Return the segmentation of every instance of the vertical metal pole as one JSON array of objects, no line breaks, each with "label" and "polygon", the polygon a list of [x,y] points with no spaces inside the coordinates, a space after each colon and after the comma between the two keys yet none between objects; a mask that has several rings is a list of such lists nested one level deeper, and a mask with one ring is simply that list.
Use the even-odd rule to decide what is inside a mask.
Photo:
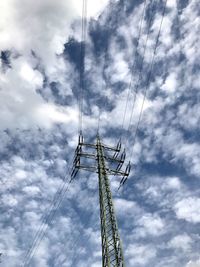
[{"label": "vertical metal pole", "polygon": [[99,182],[99,192],[100,212],[101,228],[102,250],[102,267],[125,267],[123,256],[122,248],[119,234],[114,209],[110,187],[109,179],[106,170],[105,162],[104,157],[104,153],[99,136],[97,136],[97,145],[96,143],[97,151],[98,170]]}]

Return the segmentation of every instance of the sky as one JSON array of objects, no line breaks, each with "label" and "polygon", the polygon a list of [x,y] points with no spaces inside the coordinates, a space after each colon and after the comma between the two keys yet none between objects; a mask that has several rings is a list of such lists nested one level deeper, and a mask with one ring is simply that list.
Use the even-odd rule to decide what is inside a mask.
[{"label": "sky", "polygon": [[122,240],[126,267],[200,267],[200,138],[199,134],[200,126],[199,53],[200,37],[200,8],[198,0],[111,0],[88,0],[87,11],[87,23],[85,43],[85,57],[84,90],[80,90],[80,52],[81,40],[82,0],[8,0],[0,2],[0,212],[0,253],[2,253],[0,266],[5,267],[29,266],[34,267],[101,267],[101,248],[98,194],[98,175],[81,170],[73,181],[69,183],[74,152],[78,143],[80,94],[82,94],[83,137],[85,141],[95,143],[98,126],[102,142],[114,147],[121,137],[122,147],[126,149],[126,164],[131,161],[131,173],[123,187],[118,191],[120,177],[110,176],[113,198],[120,235]]}]

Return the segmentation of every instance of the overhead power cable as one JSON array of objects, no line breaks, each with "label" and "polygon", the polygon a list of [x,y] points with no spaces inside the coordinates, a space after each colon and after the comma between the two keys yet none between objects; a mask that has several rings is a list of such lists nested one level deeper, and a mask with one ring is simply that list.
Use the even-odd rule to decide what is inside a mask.
[{"label": "overhead power cable", "polygon": [[[82,235],[80,231],[79,230],[79,234],[78,236],[74,241],[72,245],[71,243],[71,250],[74,251],[71,261],[71,262],[70,266],[72,267],[76,266],[74,264],[76,260],[77,256],[77,249],[74,248],[77,248],[79,243],[81,239],[85,234],[85,230]],[[91,210],[90,215],[83,219],[85,219],[83,223],[83,228],[85,229],[90,222],[93,214],[94,214],[94,211]],[[98,223],[98,220],[93,226],[93,228],[94,230]],[[96,196],[96,192],[94,191],[92,195],[92,198]],[[87,202],[86,206],[90,206],[90,201],[92,200],[87,201]],[[85,211],[84,212],[85,214]]]},{"label": "overhead power cable", "polygon": [[86,42],[87,24],[87,0],[83,0],[82,3],[82,14],[81,31],[81,35],[80,54],[80,86],[79,105],[79,132],[78,134],[82,133],[83,115],[83,93],[85,89],[85,48]]},{"label": "overhead power cable", "polygon": [[[109,63],[108,57],[109,59],[108,50],[108,42],[106,42],[107,46],[106,44],[104,51],[104,55],[102,57],[104,61],[103,63],[102,72],[103,78],[102,78],[105,82],[105,92],[108,88],[108,84],[106,80],[107,80],[105,71],[107,63],[108,61]],[[104,110],[104,109],[106,105],[106,101],[103,101],[103,106],[102,104],[101,109],[99,106],[99,112],[97,120],[97,134],[100,133],[101,123],[102,122],[101,115],[101,111]],[[119,3],[113,2],[115,1],[110,0],[107,8],[108,10],[112,10],[112,11],[115,15],[115,17],[117,12],[116,7],[120,8],[119,7]],[[107,23],[107,30],[113,32],[112,26],[112,24],[110,28],[110,19]],[[115,30],[116,31],[118,26],[119,18],[117,20],[117,24]],[[103,88],[103,84],[102,82],[102,86]],[[116,5],[118,4],[118,6]],[[117,15],[118,17],[118,14]]]},{"label": "overhead power cable", "polygon": [[139,43],[141,35],[142,28],[143,22],[145,16],[146,4],[146,0],[144,0],[143,5],[142,15],[141,15],[139,23],[139,29],[138,36],[136,42],[136,46],[134,56],[134,60],[131,69],[131,74],[129,83],[127,93],[125,108],[123,116],[122,124],[121,129],[122,130],[124,129],[124,125],[127,111],[128,103],[130,98],[130,94],[133,80],[133,76],[136,66],[136,58],[137,56]]},{"label": "overhead power cable", "polygon": [[[43,215],[42,219],[42,223],[38,229],[31,246],[27,252],[24,259],[22,266],[27,266],[33,256],[44,236],[48,226],[52,221],[54,217],[56,212],[59,207],[66,192],[68,189],[70,181],[71,182],[70,178],[66,179],[65,177],[65,179],[57,191],[54,198],[52,203],[47,213]],[[79,132],[78,134],[82,133],[82,122],[83,102],[83,91],[85,86],[84,81],[85,63],[84,58],[85,60],[85,46],[86,38],[87,16],[87,0],[83,0],[82,8],[81,35],[80,59],[80,84],[79,105]]]},{"label": "overhead power cable", "polygon": [[141,107],[137,124],[135,132],[133,139],[132,151],[130,157],[131,158],[132,158],[134,146],[135,145],[137,133],[139,129],[139,127],[141,120],[142,117],[145,100],[146,100],[147,90],[149,86],[153,69],[156,53],[157,48],[159,43],[159,39],[163,22],[163,21],[165,14],[167,2],[167,0],[165,0],[162,13],[161,22],[160,21],[159,29],[156,40],[155,45],[153,52],[150,66],[145,87],[142,103]]},{"label": "overhead power cable", "polygon": [[[127,130],[128,133],[130,131],[131,125],[133,119],[133,115],[136,101],[137,98],[138,88],[140,84],[141,78],[142,80],[143,70],[143,66],[146,52],[148,40],[149,40],[151,26],[154,14],[153,11],[154,8],[156,8],[156,3],[158,3],[154,0],[151,3],[151,7],[152,11],[150,17],[148,21],[148,28],[146,37],[144,45],[143,50],[139,72],[138,78],[136,84],[135,91],[134,89],[134,94],[133,103],[131,109],[131,113]],[[127,144],[127,141],[126,142]]]},{"label": "overhead power cable", "polygon": [[[48,227],[51,223],[63,199],[65,194],[69,187],[71,180],[69,175],[68,180],[67,177],[62,182],[55,195],[52,203],[50,207],[47,212],[47,213],[44,214],[42,218],[42,222],[38,229],[34,238],[32,242],[31,246],[28,250],[25,256],[21,266],[26,267],[24,266],[28,266],[31,260],[38,248],[41,242],[45,235],[46,231]],[[70,172],[69,168],[68,167],[68,172]]]}]

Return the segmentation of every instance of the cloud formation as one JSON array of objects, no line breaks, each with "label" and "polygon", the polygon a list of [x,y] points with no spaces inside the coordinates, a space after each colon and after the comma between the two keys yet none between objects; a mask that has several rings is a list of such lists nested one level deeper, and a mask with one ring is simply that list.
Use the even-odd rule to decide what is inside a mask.
[{"label": "cloud formation", "polygon": [[[83,93],[83,131],[86,142],[93,141],[96,135],[100,113],[100,133],[104,143],[115,145],[120,136],[127,153],[127,160],[133,162],[131,175],[122,190],[116,192],[119,182],[118,177],[111,177],[111,183],[118,222],[127,267],[195,267],[199,266],[199,240],[200,207],[199,176],[200,172],[199,135],[199,61],[199,21],[197,0],[177,1],[168,0],[155,58],[152,75],[148,87],[140,124],[135,140],[134,136],[145,93],[145,88],[153,52],[162,16],[163,1],[147,1],[145,10],[143,1],[90,1],[88,3],[88,16],[85,67],[85,89]],[[0,252],[2,252],[2,267],[19,267],[26,258],[29,266],[74,266],[89,266],[96,267],[101,266],[101,250],[97,175],[81,172],[69,187],[64,186],[77,143],[79,85],[82,1],[46,0],[42,1],[8,0],[0,3],[0,163],[0,200],[1,204],[0,233]],[[36,242],[31,253],[27,254],[38,231],[42,233],[41,242]],[[62,186],[67,192],[56,209],[59,198],[59,190]],[[52,220],[43,220],[51,208],[56,212]],[[123,117],[126,105],[127,111],[122,128]],[[144,19],[140,25],[144,9]],[[141,24],[141,36],[138,38]]]}]

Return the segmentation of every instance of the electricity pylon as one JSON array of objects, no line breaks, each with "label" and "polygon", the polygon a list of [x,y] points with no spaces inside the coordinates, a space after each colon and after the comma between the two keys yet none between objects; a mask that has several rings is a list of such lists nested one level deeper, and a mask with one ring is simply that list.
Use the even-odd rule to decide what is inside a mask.
[{"label": "electricity pylon", "polygon": [[[118,230],[116,216],[115,217],[114,207],[112,199],[112,194],[110,188],[110,184],[108,175],[117,175],[122,176],[120,186],[124,184],[129,174],[130,170],[130,161],[125,170],[126,171],[121,171],[121,169],[125,159],[125,149],[122,153],[120,157],[119,154],[121,149],[121,145],[120,140],[115,148],[107,146],[102,143],[98,134],[97,137],[96,144],[85,143],[82,135],[80,135],[78,145],[76,149],[75,154],[71,176],[73,180],[74,179],[79,169],[82,169],[98,173],[99,187],[100,218],[101,224],[102,257],[102,267],[125,267],[121,242]],[[83,162],[81,164],[81,158],[97,160],[95,165],[87,165]],[[106,162],[109,162],[117,168],[109,168],[106,164]],[[96,151],[96,153],[88,153],[88,148]],[[84,146],[86,151],[82,151]],[[112,152],[112,156],[108,155]]]}]

